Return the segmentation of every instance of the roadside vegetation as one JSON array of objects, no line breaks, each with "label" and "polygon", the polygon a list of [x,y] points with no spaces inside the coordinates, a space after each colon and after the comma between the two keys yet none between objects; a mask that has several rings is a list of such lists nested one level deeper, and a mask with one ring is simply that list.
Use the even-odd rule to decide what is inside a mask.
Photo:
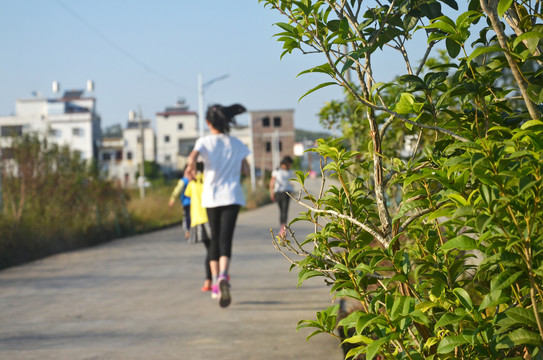
[{"label": "roadside vegetation", "polygon": [[[340,303],[318,312],[314,319],[300,320],[299,328],[312,328],[311,337],[322,332],[341,339],[348,348],[347,358],[368,359],[543,359],[543,123],[541,116],[543,97],[542,43],[543,35],[542,2],[526,0],[474,0],[466,2],[451,0],[410,0],[392,1],[330,0],[320,1],[258,0],[283,16],[276,39],[283,45],[282,57],[297,51],[313,57],[316,65],[301,74],[324,74],[329,79],[308,91],[306,95],[325,86],[342,86],[346,98],[328,103],[320,112],[322,123],[343,133],[343,139],[320,140],[316,151],[331,161],[326,166],[341,184],[319,194],[304,194],[308,209],[295,220],[315,223],[315,232],[303,240],[292,235],[275,238],[275,245],[297,269],[300,283],[311,277],[322,277]],[[398,77],[389,82],[373,69],[383,56],[391,58],[396,55]],[[345,298],[355,305],[345,314]],[[298,172],[298,179],[303,185],[306,175]]]},{"label": "roadside vegetation", "polygon": [[50,145],[33,135],[27,135],[15,138],[10,149],[3,151],[2,170],[2,211],[0,215],[0,267],[4,268],[42,257],[47,255],[80,247],[94,245],[130,232],[131,224],[130,216],[126,210],[127,194],[113,183],[100,181],[95,166],[83,163],[78,155],[65,148]]},{"label": "roadside vegetation", "polygon": [[[145,163],[145,176],[150,179],[151,186],[145,189],[145,198],[141,198],[138,188],[124,189],[115,182],[103,180],[94,164],[88,164],[68,149],[50,145],[34,134],[13,138],[13,144],[8,150],[4,150],[0,168],[2,190],[0,216],[0,269],[39,259],[52,254],[95,245],[129,235],[146,232],[181,223],[183,211],[178,201],[171,209],[167,202],[178,179],[167,181],[162,177],[154,163]],[[247,194],[247,208],[253,208],[269,202],[268,188],[259,186],[254,194],[248,190],[250,186],[249,179],[244,179],[243,184]]]}]

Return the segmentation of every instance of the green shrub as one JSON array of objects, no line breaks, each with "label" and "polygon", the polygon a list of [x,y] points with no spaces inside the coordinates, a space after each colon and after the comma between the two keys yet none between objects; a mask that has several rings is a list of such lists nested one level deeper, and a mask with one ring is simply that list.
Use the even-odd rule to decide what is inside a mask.
[{"label": "green shrub", "polygon": [[4,160],[2,166],[2,190],[4,208],[0,218],[0,238],[1,258],[0,267],[7,267],[62,251],[92,245],[118,237],[131,231],[130,219],[126,210],[126,193],[112,183],[98,179],[94,167],[83,162],[78,156],[67,149],[49,145],[34,135],[26,135],[13,140],[12,148],[13,158]]},{"label": "green shrub", "polygon": [[[318,84],[305,95],[326,86],[339,85],[349,93],[345,101],[328,104],[320,116],[344,134],[350,149],[346,149],[341,140],[320,140],[316,151],[330,161],[324,168],[339,180],[321,196],[307,193],[304,199],[309,210],[297,219],[314,223],[316,231],[303,241],[292,236],[275,238],[275,246],[287,255],[296,254],[290,261],[299,269],[299,283],[315,275],[325,278],[335,298],[350,298],[358,304],[354,311],[340,320],[340,304],[318,312],[315,320],[301,320],[299,327],[333,335],[352,345],[346,357],[398,359],[543,359],[543,123],[542,119],[543,87],[542,55],[543,21],[539,2],[516,0],[473,0],[468,2],[425,0],[380,2],[259,0],[285,17],[287,21],[279,23],[278,39],[283,45],[283,55],[296,51],[320,56],[323,62],[301,73],[326,75],[329,81]],[[391,81],[379,77],[374,65],[397,56],[399,76]],[[307,175],[298,173],[301,184]],[[420,36],[427,46],[416,41]]]}]

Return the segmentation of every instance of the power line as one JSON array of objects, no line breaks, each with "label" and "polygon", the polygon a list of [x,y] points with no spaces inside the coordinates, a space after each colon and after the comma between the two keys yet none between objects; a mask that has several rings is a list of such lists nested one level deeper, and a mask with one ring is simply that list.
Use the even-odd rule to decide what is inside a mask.
[{"label": "power line", "polygon": [[97,28],[87,21],[77,13],[69,7],[61,0],[54,0],[69,13],[95,33],[103,40],[115,49],[140,66],[147,71],[167,82],[180,88],[187,90],[185,87],[176,81],[158,72],[148,65],[126,50],[108,37]]}]

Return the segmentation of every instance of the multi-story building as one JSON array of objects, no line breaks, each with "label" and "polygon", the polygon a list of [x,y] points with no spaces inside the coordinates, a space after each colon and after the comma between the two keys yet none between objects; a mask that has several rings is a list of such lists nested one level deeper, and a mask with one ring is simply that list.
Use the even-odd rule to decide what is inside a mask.
[{"label": "multi-story building", "polygon": [[123,158],[124,146],[124,141],[123,137],[106,137],[102,139],[98,157],[101,171],[103,175],[112,180],[118,181],[124,185],[129,184],[130,181],[129,170],[125,168],[124,164],[125,162]]},{"label": "multi-story building", "polygon": [[76,90],[72,91],[66,91],[62,97],[48,99],[40,97],[16,100],[15,115],[0,116],[0,147],[7,149],[11,146],[11,137],[28,133],[35,133],[42,138],[46,138],[48,142],[62,146],[67,146],[80,155],[82,159],[87,160],[96,159],[98,155],[98,150],[101,133],[101,120],[96,111],[96,101],[94,97],[84,97],[84,90]]},{"label": "multi-story building", "polygon": [[[10,152],[12,137],[26,133],[36,133],[50,143],[67,146],[86,160],[96,159],[105,175],[111,179],[116,179],[124,185],[132,185],[136,183],[136,178],[142,158],[142,139],[144,148],[144,160],[158,163],[166,176],[180,175],[199,135],[198,120],[197,113],[189,110],[188,106],[182,101],[156,114],[156,137],[150,120],[129,120],[122,132],[122,137],[102,139],[100,126],[101,120],[96,111],[96,99],[86,95],[83,90],[65,91],[61,97],[47,99],[39,96],[29,99],[16,100],[15,114],[7,116],[0,116],[0,146],[4,151],[4,159]],[[255,168],[262,170],[271,170],[277,167],[281,158],[286,155],[293,156],[294,136],[294,127],[293,110],[265,110],[249,112],[251,122],[250,126],[232,126],[231,133],[252,149]]]},{"label": "multi-story building", "polygon": [[255,166],[257,169],[270,171],[278,167],[282,157],[287,156],[293,156],[294,152],[295,133],[294,124],[294,109],[285,109],[283,110],[269,110],[249,111],[251,123],[252,121],[253,141],[253,147]]},{"label": "multi-story building", "polygon": [[178,175],[182,172],[186,164],[187,158],[194,146],[196,140],[199,136],[198,121],[198,117],[196,112],[188,110],[188,106],[182,101],[178,101],[176,105],[172,107],[168,107],[162,112],[156,114],[157,154],[157,162],[161,167],[162,172],[168,176]]},{"label": "multi-story building", "polygon": [[[140,170],[139,166],[143,161],[148,162],[152,162],[156,161],[156,141],[154,131],[149,120],[129,120],[126,127],[122,132],[122,137],[108,138],[103,138],[99,158],[102,171],[108,178],[118,180],[124,185],[132,185],[136,184],[138,174]],[[143,140],[143,152],[144,158],[142,159],[142,138]]]}]

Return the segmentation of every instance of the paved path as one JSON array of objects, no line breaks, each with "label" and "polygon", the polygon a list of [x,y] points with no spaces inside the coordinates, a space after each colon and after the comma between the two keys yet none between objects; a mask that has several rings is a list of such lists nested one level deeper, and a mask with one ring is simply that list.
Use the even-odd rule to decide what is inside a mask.
[{"label": "paved path", "polygon": [[[200,292],[203,276],[204,246],[199,244],[191,245],[180,239],[183,233],[179,226],[139,236],[123,239],[88,249],[62,254],[0,272],[0,359],[16,360],[21,359],[59,360],[96,359],[222,359],[226,360],[259,359],[343,359],[338,340],[326,335],[319,335],[305,342],[310,330],[295,332],[297,320],[314,318],[316,311],[331,305],[329,289],[317,278],[296,289],[296,272],[288,273],[289,264],[271,245],[269,227],[279,222],[276,204],[240,214],[235,236],[231,269],[233,302],[229,308],[222,309],[206,294]],[[310,226],[299,223],[294,227],[299,235],[310,232]],[[301,208],[292,204],[291,217]]]}]

